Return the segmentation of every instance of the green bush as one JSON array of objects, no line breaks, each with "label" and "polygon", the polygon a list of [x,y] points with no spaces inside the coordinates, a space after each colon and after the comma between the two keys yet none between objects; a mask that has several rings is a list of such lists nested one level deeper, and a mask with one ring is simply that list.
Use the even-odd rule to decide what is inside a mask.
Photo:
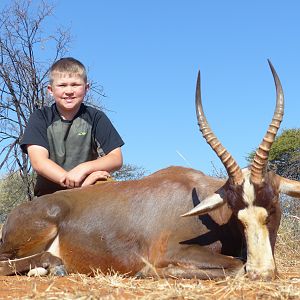
[{"label": "green bush", "polygon": [[26,194],[27,189],[21,178],[19,174],[13,173],[0,180],[0,223],[3,223],[6,218],[7,214],[16,206],[21,203],[25,201],[27,201],[27,192]]}]

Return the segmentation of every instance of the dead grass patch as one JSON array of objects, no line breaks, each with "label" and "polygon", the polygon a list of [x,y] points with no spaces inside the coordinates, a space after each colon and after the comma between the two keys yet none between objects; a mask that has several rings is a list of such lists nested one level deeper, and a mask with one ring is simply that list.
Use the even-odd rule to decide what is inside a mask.
[{"label": "dead grass patch", "polygon": [[[0,299],[98,299],[194,299],[300,299],[300,275],[298,272],[298,278],[290,277],[289,274],[283,274],[282,278],[269,282],[258,281],[254,282],[244,277],[238,279],[236,278],[217,281],[211,280],[203,281],[197,280],[143,279],[143,280],[124,277],[117,274],[107,275],[106,276],[99,274],[92,278],[81,275],[72,275],[62,278],[28,278],[19,276],[0,278],[1,282],[1,286]],[[6,288],[6,291],[1,288]]]}]

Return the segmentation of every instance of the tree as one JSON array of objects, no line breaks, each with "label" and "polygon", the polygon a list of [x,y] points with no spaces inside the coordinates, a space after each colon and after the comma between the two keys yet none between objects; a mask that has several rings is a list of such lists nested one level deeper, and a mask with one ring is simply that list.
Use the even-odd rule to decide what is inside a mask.
[{"label": "tree", "polygon": [[[53,34],[45,35],[42,29],[46,21],[53,13],[53,7],[42,0],[38,5],[29,0],[14,0],[10,6],[3,9],[0,13],[0,128],[0,169],[5,168],[10,173],[18,171],[26,187],[28,200],[32,198],[32,184],[31,167],[27,156],[20,151],[20,141],[23,135],[29,116],[34,110],[47,104],[51,101],[45,92],[47,84],[47,72],[50,65],[56,60],[64,55],[70,42],[70,35],[68,30],[57,29]],[[51,57],[47,56],[51,53]]]},{"label": "tree", "polygon": [[135,165],[129,164],[124,164],[120,170],[116,171],[112,174],[112,177],[116,180],[121,181],[132,180],[136,180],[142,178],[147,173],[145,169],[141,167]]},{"label": "tree", "polygon": [[16,206],[21,203],[26,201],[26,190],[27,190],[25,185],[19,174],[15,173],[13,173],[0,180],[0,224],[4,222],[8,213],[12,210],[12,208]]},{"label": "tree", "polygon": [[[287,129],[282,131],[282,132],[275,140],[270,151],[268,159],[268,168],[272,170],[281,176],[296,180],[300,180],[300,129]],[[255,152],[253,150],[246,158],[247,162],[251,162],[254,156]]]},{"label": "tree", "polygon": [[[270,151],[268,161],[268,169],[272,170],[279,175],[287,178],[296,180],[300,181],[300,129],[287,129],[282,131],[282,132],[275,140]],[[282,195],[281,198],[281,205],[284,216],[297,219],[300,212],[300,209],[297,200],[294,199],[288,196]],[[299,230],[300,223],[293,222],[293,231],[298,234]],[[250,162],[254,156],[254,151],[245,158]]]},{"label": "tree", "polygon": [[[300,181],[300,129],[289,129],[283,131],[281,135],[276,139],[272,147],[270,152],[269,163],[269,168],[271,169],[279,175],[287,178],[296,180]],[[283,215],[292,218],[298,218],[300,210],[297,200],[287,196],[281,196],[281,203]],[[298,220],[298,222],[292,222],[292,220],[288,220],[291,222],[290,227],[295,233],[299,234],[300,226],[299,218]]]},{"label": "tree", "polygon": [[284,130],[280,136],[276,139],[271,149],[269,159],[269,167],[273,170],[278,174],[285,177],[296,180],[300,180],[300,129],[290,129],[288,130]]}]

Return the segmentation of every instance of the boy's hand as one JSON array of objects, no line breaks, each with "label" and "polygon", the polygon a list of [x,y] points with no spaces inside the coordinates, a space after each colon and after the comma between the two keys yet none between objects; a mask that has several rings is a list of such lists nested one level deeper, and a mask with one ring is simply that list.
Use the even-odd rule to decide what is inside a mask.
[{"label": "boy's hand", "polygon": [[107,172],[102,170],[112,171],[116,170],[120,168],[122,164],[122,154],[120,148],[116,148],[110,152],[106,155],[100,158],[82,163],[75,167],[66,174],[63,179],[59,180],[61,185],[68,188],[72,188],[89,185],[95,183],[99,179],[108,178],[106,177],[111,175]]},{"label": "boy's hand", "polygon": [[66,187],[69,188],[80,187],[86,178],[87,176],[87,171],[84,165],[85,164],[80,164],[65,174],[64,178],[61,179],[61,185]]},{"label": "boy's hand", "polygon": [[108,172],[104,171],[97,171],[92,173],[88,176],[86,178],[83,182],[81,186],[83,187],[86,186],[94,184],[97,180],[102,179],[106,179],[110,178],[110,174]]}]

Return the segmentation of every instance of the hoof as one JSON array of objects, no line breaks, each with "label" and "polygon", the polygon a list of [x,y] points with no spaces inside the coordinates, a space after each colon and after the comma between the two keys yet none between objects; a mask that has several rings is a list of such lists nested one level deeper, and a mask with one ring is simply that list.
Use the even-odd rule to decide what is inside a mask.
[{"label": "hoof", "polygon": [[144,273],[140,271],[141,272],[137,272],[134,276],[135,279],[146,279],[146,277]]},{"label": "hoof", "polygon": [[68,275],[67,271],[65,269],[64,265],[60,265],[58,266],[54,266],[54,267],[50,269],[50,274],[51,274],[55,276],[63,277]]}]

